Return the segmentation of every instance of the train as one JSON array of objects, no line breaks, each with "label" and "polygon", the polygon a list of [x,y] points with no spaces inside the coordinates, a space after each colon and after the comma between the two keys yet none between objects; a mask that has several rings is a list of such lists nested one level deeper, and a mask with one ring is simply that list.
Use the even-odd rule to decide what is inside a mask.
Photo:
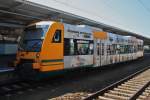
[{"label": "train", "polygon": [[143,40],[137,38],[132,36],[128,36],[118,35],[114,33],[108,32],[106,32],[99,28],[93,27],[86,25],[74,25],[60,22],[50,21],[41,21],[39,22],[33,23],[29,25],[25,28],[20,40],[19,45],[19,49],[17,53],[16,59],[14,62],[14,66],[16,70],[16,72],[20,74],[20,76],[29,77],[35,78],[34,77],[35,75],[43,73],[51,73],[57,71],[65,70],[69,69],[80,68],[99,67],[107,65],[119,63],[137,59],[141,57],[143,57]]}]

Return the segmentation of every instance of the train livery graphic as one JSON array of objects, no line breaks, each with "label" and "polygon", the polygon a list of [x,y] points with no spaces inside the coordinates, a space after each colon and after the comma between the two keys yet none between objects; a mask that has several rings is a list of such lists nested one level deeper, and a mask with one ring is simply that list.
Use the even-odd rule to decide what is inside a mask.
[{"label": "train livery graphic", "polygon": [[143,56],[143,40],[137,39],[136,37],[130,36],[123,36],[107,32],[105,32],[101,29],[84,25],[74,25],[57,22],[47,21],[42,21],[30,25],[26,27],[23,34],[19,44],[19,48],[14,66],[16,67],[16,69],[22,73],[27,74],[31,73],[32,71],[40,73],[56,71],[61,70],[74,68],[81,67],[98,67],[106,65],[118,63],[136,59]]}]

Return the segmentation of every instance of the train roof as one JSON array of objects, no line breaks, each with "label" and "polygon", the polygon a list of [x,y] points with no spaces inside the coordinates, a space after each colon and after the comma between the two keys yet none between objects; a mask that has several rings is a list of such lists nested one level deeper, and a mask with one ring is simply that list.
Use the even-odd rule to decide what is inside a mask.
[{"label": "train roof", "polygon": [[[69,31],[67,32],[71,31],[69,32],[79,32],[77,33],[82,32],[89,33],[93,33],[93,31],[102,31],[102,29],[93,27],[86,25],[75,25],[63,23],[65,27],[63,28],[65,28],[65,32]],[[125,41],[123,40],[127,41],[125,40],[133,41],[137,41],[137,38],[133,36],[126,36],[120,35],[110,32],[106,32],[108,36],[114,39],[115,41],[117,39]],[[40,25],[42,26],[43,25],[50,25],[54,23],[54,21],[41,21],[39,22],[38,22],[28,25],[29,28],[29,26],[38,25],[36,26]],[[143,43],[143,40],[138,39],[138,41],[142,41]]]},{"label": "train roof", "polygon": [[42,25],[40,26],[45,25],[50,25],[54,23],[54,21],[38,21],[40,22],[36,22],[28,25],[27,27],[33,26],[36,25]]},{"label": "train roof", "polygon": [[73,25],[64,23],[64,27],[65,31],[72,31],[81,32],[92,33],[92,28],[90,26],[84,25]]}]

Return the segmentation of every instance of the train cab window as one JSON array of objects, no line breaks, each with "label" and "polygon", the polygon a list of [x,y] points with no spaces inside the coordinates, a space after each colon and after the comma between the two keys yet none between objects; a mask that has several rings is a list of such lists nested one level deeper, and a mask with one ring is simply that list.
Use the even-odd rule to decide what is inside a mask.
[{"label": "train cab window", "polygon": [[52,42],[55,43],[61,43],[61,30],[56,30],[54,35],[53,38]]}]

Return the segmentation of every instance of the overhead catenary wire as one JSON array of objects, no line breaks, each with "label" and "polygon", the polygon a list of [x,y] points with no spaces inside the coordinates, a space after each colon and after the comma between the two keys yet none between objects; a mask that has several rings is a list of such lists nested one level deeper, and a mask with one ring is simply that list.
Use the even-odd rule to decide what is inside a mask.
[{"label": "overhead catenary wire", "polygon": [[143,3],[144,2],[140,0],[136,0],[143,6],[143,9],[144,7],[146,11],[150,14],[150,8],[149,8]]},{"label": "overhead catenary wire", "polygon": [[77,7],[69,4],[69,3],[58,0],[52,0],[60,4],[62,4],[68,6],[77,10],[85,13],[93,16],[93,15],[98,17],[99,18],[103,19],[104,20],[110,20],[108,21],[113,22],[119,25],[124,26],[123,24],[117,21],[115,21],[105,16],[105,17],[102,16],[94,12],[93,12],[83,9]]},{"label": "overhead catenary wire", "polygon": [[[113,8],[113,12],[117,13],[115,14],[114,15],[114,16],[118,15],[121,16],[122,16],[122,15],[119,10],[119,9],[114,8],[111,4],[110,6],[109,0],[105,1],[107,0],[101,0],[101,3],[102,1],[104,6],[105,4],[105,6],[110,8],[112,10]],[[117,22],[119,25],[124,26],[123,24],[119,22]],[[131,27],[129,25],[126,26]],[[116,20],[118,21],[118,19]],[[127,29],[126,28],[126,30],[127,30]]]},{"label": "overhead catenary wire", "polygon": [[[68,6],[77,10],[85,13],[93,16],[93,15],[98,17],[99,18],[100,18],[107,21],[113,22],[116,27],[121,27],[129,31],[131,30],[132,32],[137,33],[136,31],[132,30],[132,26],[131,28],[128,24],[127,27],[125,25],[118,21],[118,19],[116,20],[111,19],[105,16],[105,17],[98,14],[94,12],[89,11],[85,9],[81,9],[81,8],[75,6],[68,3],[68,0],[64,1],[66,2],[58,0],[52,0],[55,1],[57,3],[67,6]],[[112,8],[114,7],[109,4],[108,5],[108,1],[106,2],[105,0],[105,2],[102,0],[104,5],[107,5],[105,6],[111,8],[109,9],[114,9],[116,11],[117,14],[121,15],[121,12],[120,14],[118,9],[116,9]]]}]

